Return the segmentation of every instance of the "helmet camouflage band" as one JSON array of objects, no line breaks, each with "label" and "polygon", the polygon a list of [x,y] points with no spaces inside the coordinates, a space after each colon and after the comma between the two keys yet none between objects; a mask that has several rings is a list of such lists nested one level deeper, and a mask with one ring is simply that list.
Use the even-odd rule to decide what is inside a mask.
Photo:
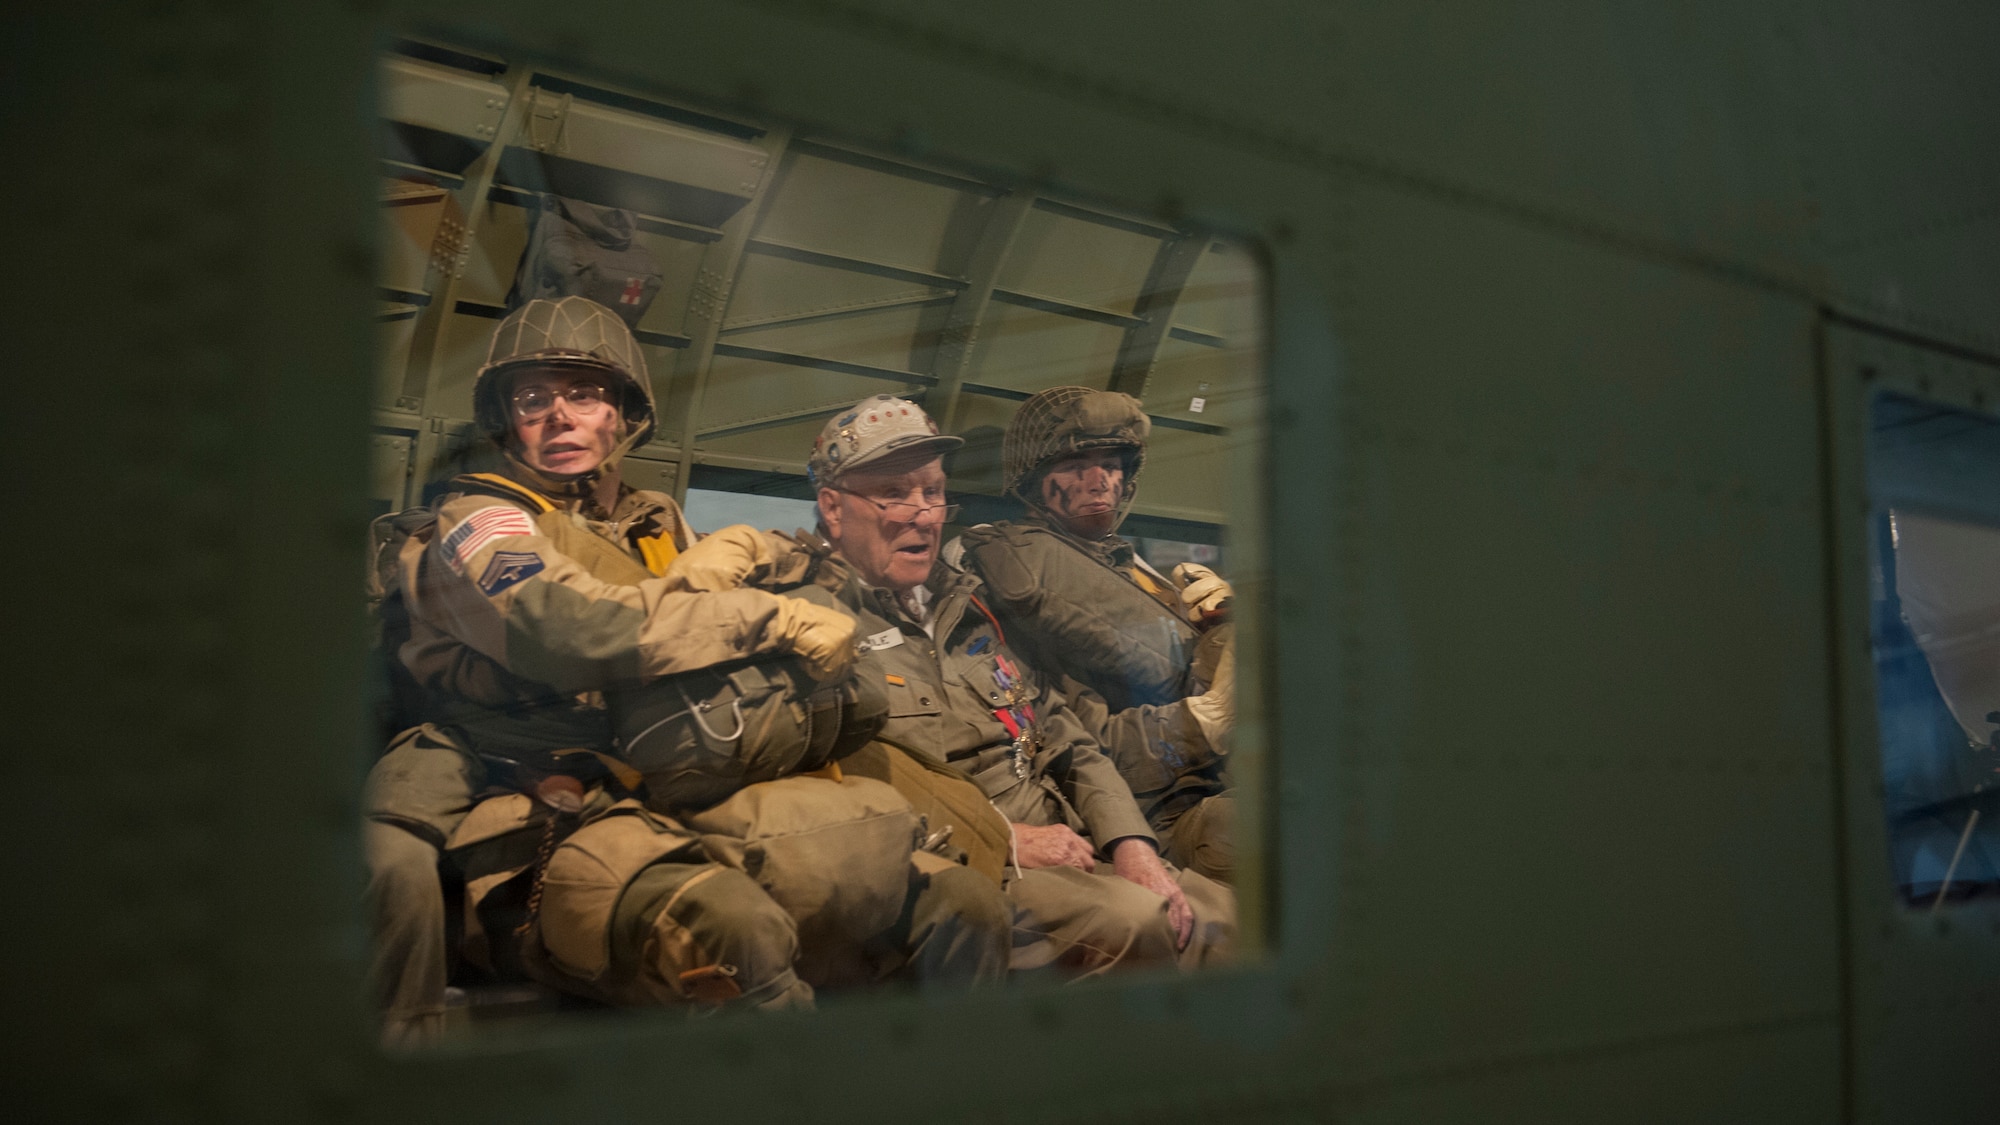
[{"label": "helmet camouflage band", "polygon": [[474,391],[475,420],[486,433],[499,440],[512,430],[512,415],[508,404],[509,374],[530,364],[610,372],[621,410],[632,434],[631,446],[645,443],[654,428],[654,410],[645,362],[634,337],[621,318],[603,306],[577,295],[556,299],[532,299],[506,316],[495,330],[485,365],[480,369]]},{"label": "helmet camouflage band", "polygon": [[1033,505],[1039,502],[1033,480],[1050,461],[1086,450],[1107,449],[1125,452],[1125,498],[1129,501],[1144,461],[1145,445],[1152,425],[1138,400],[1122,393],[1077,386],[1065,386],[1044,390],[1024,401],[1005,431],[1002,444],[1002,467],[1006,491]]},{"label": "helmet camouflage band", "polygon": [[835,414],[823,427],[807,463],[809,480],[825,487],[837,476],[895,454],[923,450],[939,455],[963,445],[961,438],[941,435],[938,426],[922,408],[911,401],[879,393]]}]

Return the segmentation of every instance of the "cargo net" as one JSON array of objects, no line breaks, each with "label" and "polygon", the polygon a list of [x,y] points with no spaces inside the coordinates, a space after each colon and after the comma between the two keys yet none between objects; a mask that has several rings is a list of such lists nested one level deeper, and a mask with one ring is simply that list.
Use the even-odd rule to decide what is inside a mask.
[{"label": "cargo net", "polygon": [[528,304],[496,332],[488,357],[488,367],[522,357],[552,354],[587,355],[618,366],[638,380],[646,379],[646,365],[623,321],[605,307],[582,297],[571,296],[552,301],[539,301]]},{"label": "cargo net", "polygon": [[1067,406],[1092,393],[1092,389],[1080,386],[1055,388],[1037,395],[1024,403],[1006,430],[1003,440],[1002,459],[1007,491],[1018,494],[1018,486],[1044,459],[1056,451],[1052,442]]}]

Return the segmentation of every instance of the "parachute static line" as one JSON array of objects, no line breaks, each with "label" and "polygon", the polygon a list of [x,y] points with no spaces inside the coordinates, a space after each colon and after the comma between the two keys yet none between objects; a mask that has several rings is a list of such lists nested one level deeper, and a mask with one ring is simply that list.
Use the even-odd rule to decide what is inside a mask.
[{"label": "parachute static line", "polygon": [[691,718],[704,733],[719,742],[729,743],[738,741],[742,736],[747,725],[742,712],[742,701],[740,696],[732,700],[730,706],[737,729],[732,734],[725,736],[714,730],[706,721],[705,712],[708,708],[706,701],[698,704],[691,699],[684,684],[677,683],[676,688],[681,695],[686,706],[683,712],[668,715],[652,724],[625,743],[626,753],[631,753],[645,740],[661,727],[685,715]]}]

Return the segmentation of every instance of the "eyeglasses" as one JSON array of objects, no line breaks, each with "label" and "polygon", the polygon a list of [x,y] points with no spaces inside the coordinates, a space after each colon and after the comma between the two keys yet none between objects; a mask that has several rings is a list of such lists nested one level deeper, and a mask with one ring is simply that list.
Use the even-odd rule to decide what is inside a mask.
[{"label": "eyeglasses", "polygon": [[538,385],[522,389],[513,394],[511,402],[518,419],[529,422],[538,420],[551,413],[558,397],[566,399],[574,413],[581,415],[593,414],[607,402],[608,394],[605,388],[593,383],[577,383],[561,389]]},{"label": "eyeglasses", "polygon": [[962,508],[957,504],[941,504],[921,505],[907,501],[882,501],[848,489],[834,489],[857,497],[875,506],[890,521],[900,523],[913,523],[923,513],[936,510],[942,512],[942,522],[948,523],[954,520]]}]

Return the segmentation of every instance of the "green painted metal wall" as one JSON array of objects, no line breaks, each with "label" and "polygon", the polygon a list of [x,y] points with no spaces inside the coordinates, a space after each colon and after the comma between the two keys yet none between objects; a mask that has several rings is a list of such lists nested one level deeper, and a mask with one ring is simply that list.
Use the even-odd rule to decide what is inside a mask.
[{"label": "green painted metal wall", "polygon": [[[7,114],[16,210],[4,307],[10,311],[15,663],[7,775],[9,1089],[32,1118],[183,1120],[1334,1120],[1983,1121],[1996,1103],[2000,915],[1972,906],[1939,919],[1892,910],[1874,793],[1859,460],[1863,395],[1884,382],[1990,409],[2000,398],[2000,167],[1997,9],[1976,3],[1650,5],[702,2],[404,2],[311,6],[217,2],[36,13],[10,20]],[[906,999],[831,1007],[811,1019],[688,1023],[668,1015],[593,1021],[434,1058],[379,1058],[362,1001],[354,795],[364,764],[357,553],[367,485],[374,287],[373,63],[387,35],[412,30],[549,59],[629,85],[803,122],[906,152],[970,160],[1260,239],[1273,271],[1269,644],[1274,956],[1241,972],[936,1005]]]}]

